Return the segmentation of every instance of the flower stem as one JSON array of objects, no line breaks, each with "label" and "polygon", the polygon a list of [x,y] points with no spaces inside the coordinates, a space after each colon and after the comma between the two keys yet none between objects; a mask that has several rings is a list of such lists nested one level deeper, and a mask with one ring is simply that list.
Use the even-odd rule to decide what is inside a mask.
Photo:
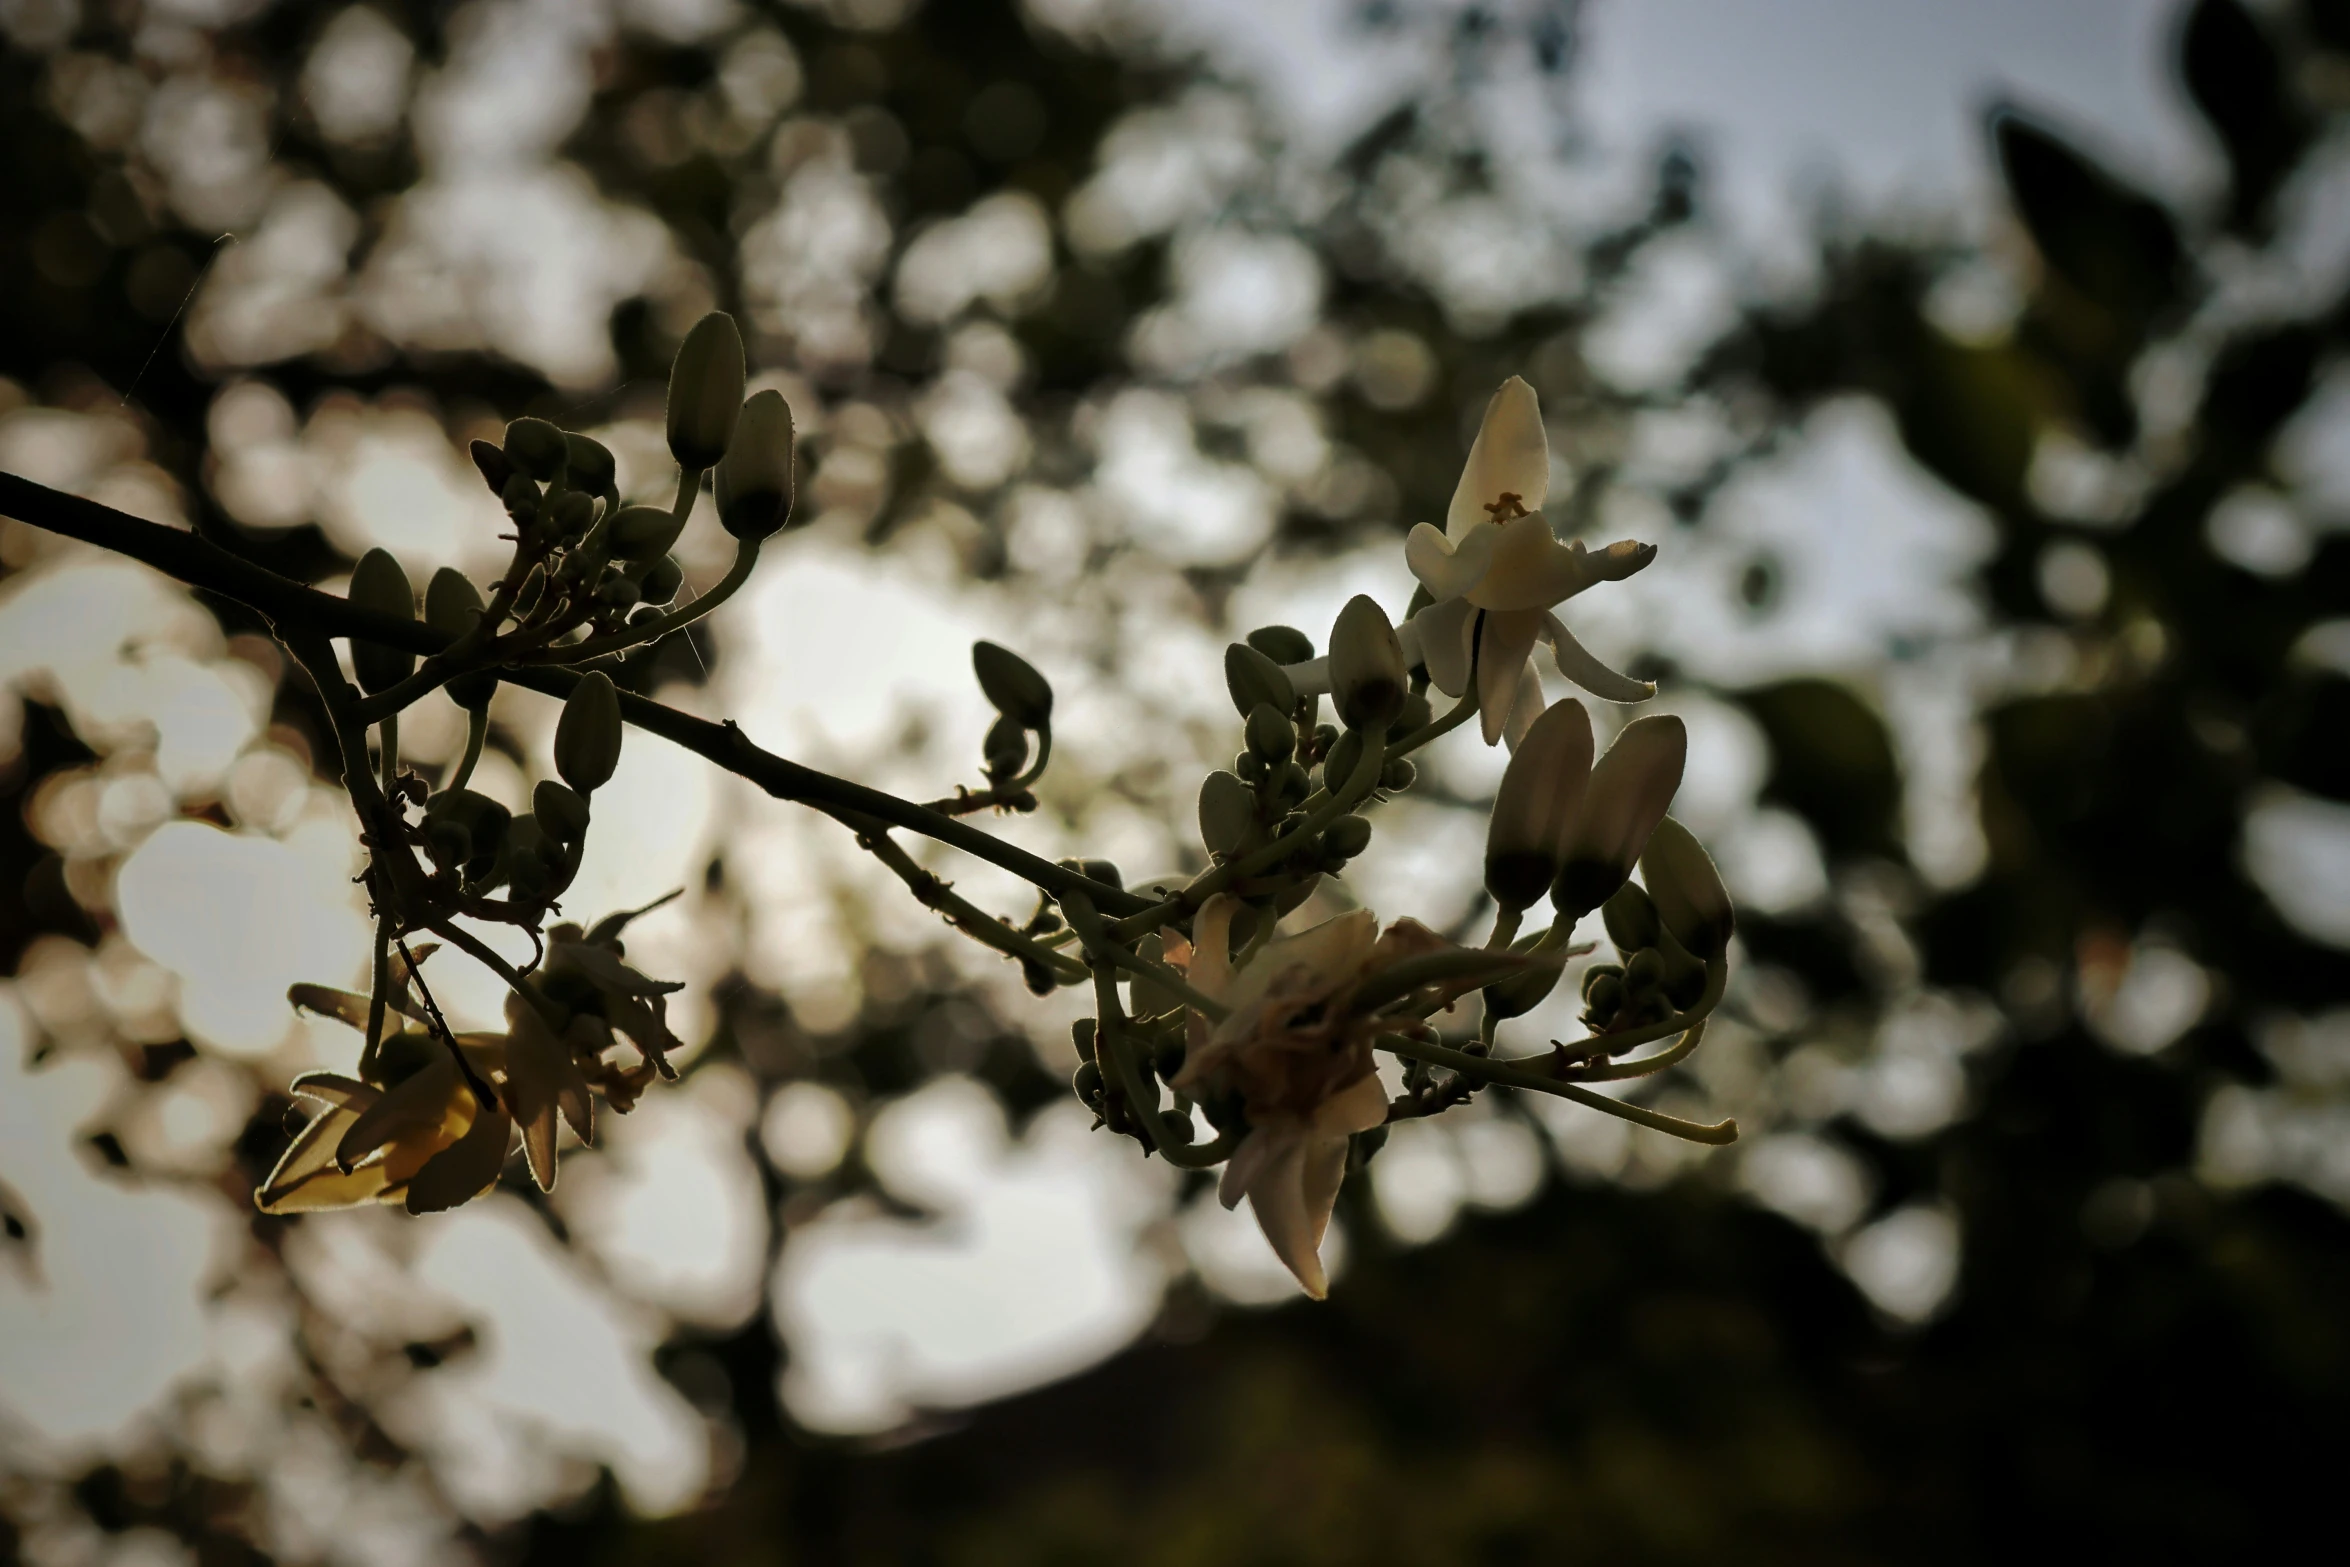
[{"label": "flower stem", "polygon": [[1738,1129],[1734,1118],[1710,1125],[1691,1122],[1617,1100],[1515,1063],[1492,1061],[1397,1034],[1381,1034],[1376,1041],[1377,1047],[1407,1060],[1443,1067],[1476,1081],[1552,1094],[1644,1127],[1702,1144],[1725,1145],[1736,1140]]}]

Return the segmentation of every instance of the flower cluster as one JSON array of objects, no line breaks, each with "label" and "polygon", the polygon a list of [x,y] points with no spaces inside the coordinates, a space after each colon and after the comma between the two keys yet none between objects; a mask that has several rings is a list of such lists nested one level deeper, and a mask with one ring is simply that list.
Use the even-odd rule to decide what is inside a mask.
[{"label": "flower cluster", "polygon": [[[1442,527],[1416,526],[1404,551],[1419,588],[1400,625],[1369,596],[1348,602],[1321,648],[1293,627],[1264,626],[1228,648],[1221,673],[1239,721],[1241,749],[1196,795],[1204,867],[1188,879],[1131,890],[1105,860],[1034,861],[950,819],[987,810],[1030,810],[1052,750],[1053,688],[1013,650],[980,642],[973,673],[998,716],[983,745],[983,786],[921,807],[843,785],[834,798],[809,797],[956,927],[1018,963],[1034,990],[1090,983],[1095,1014],[1077,1025],[1075,1092],[1107,1128],[1185,1169],[1222,1167],[1221,1200],[1248,1203],[1273,1250],[1311,1296],[1327,1291],[1320,1247],[1346,1174],[1376,1156],[1392,1121],[1438,1113],[1493,1085],[1558,1094],[1664,1132],[1718,1143],[1736,1128],[1684,1123],[1586,1086],[1663,1071],[1694,1049],[1726,983],[1732,912],[1705,850],[1669,815],[1687,745],[1677,718],[1633,718],[1602,754],[1582,701],[1548,703],[1532,657],[1541,642],[1565,678],[1609,703],[1643,702],[1654,689],[1602,666],[1566,630],[1558,605],[1648,565],[1653,545],[1562,543],[1543,514],[1552,462],[1534,390],[1513,377],[1492,398]],[[273,1214],[393,1200],[420,1214],[457,1205],[495,1184],[518,1146],[530,1178],[551,1189],[560,1128],[591,1141],[596,1098],[620,1112],[672,1064],[664,985],[626,964],[619,937],[632,915],[544,927],[579,867],[594,792],[615,770],[628,703],[610,677],[616,656],[673,633],[738,587],[792,511],[792,414],[772,391],[745,398],[745,360],[732,320],[713,314],[689,334],[671,374],[668,434],[681,479],[671,508],[620,505],[610,455],[587,439],[526,418],[474,458],[515,523],[513,563],[486,596],[451,571],[433,578],[422,607],[443,646],[422,663],[390,641],[353,640],[354,692],[310,649],[365,833],[379,933],[375,984],[367,996],[302,985],[292,999],[366,1031],[358,1075],[309,1074],[293,1090],[319,1107],[256,1196]],[[1350,905],[1345,876],[1373,840],[1372,810],[1418,781],[1414,753],[1471,721],[1512,752],[1491,814],[1484,870],[1495,922],[1482,945]],[[568,685],[549,777],[520,816],[467,787],[496,682],[551,671]],[[1585,1040],[1511,1058],[1498,1033],[1556,989],[1579,920],[1597,910],[1624,959],[1585,974]],[[1037,914],[1018,926],[966,902],[891,840],[899,827],[934,835],[1020,871],[1043,893]],[[496,969],[510,987],[504,1032],[455,1034],[441,1017],[407,937],[425,931]],[[398,765],[397,717],[407,702],[442,685],[473,715],[467,755],[437,787]],[[707,474],[739,555],[726,580],[688,609],[668,609],[682,576],[669,554]],[[398,563],[376,551],[353,574],[351,601],[389,620],[411,620],[416,606]],[[510,966],[468,927],[487,920],[530,931],[538,957]],[[1546,928],[1520,933],[1528,912],[1548,901]],[[1314,902],[1342,910],[1296,927]]]}]

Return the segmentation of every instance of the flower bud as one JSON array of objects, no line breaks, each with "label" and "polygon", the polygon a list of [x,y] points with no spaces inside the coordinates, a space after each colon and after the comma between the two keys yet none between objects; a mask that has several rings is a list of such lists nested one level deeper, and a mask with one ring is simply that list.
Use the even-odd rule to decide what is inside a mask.
[{"label": "flower bud", "polygon": [[1637,884],[1628,881],[1603,904],[1603,919],[1611,940],[1622,953],[1629,954],[1656,946],[1662,929],[1656,910],[1647,893]]},{"label": "flower bud", "polygon": [[1544,1001],[1555,988],[1563,969],[1563,964],[1554,963],[1535,967],[1486,987],[1482,993],[1485,1008],[1490,1015],[1504,1019],[1522,1015]]},{"label": "flower bud", "polygon": [[574,432],[564,432],[568,481],[579,489],[598,496],[614,492],[616,475],[616,462],[611,450],[590,437]]},{"label": "flower bud", "polygon": [[567,847],[574,846],[583,840],[589,828],[590,814],[588,800],[556,780],[542,780],[534,788],[532,801],[537,821],[555,841]]},{"label": "flower bud", "polygon": [[454,638],[471,630],[487,608],[478,590],[464,574],[454,568],[444,567],[437,570],[429,581],[425,594],[424,619],[429,626]]},{"label": "flower bud", "polygon": [[1301,764],[1291,760],[1280,769],[1275,789],[1276,798],[1284,809],[1294,807],[1308,797],[1312,790],[1311,778]]},{"label": "flower bud", "polygon": [[1239,851],[1255,824],[1255,803],[1249,787],[1231,772],[1216,771],[1209,774],[1203,781],[1198,798],[1198,818],[1203,842],[1212,855],[1228,857]]},{"label": "flower bud", "polygon": [[1029,753],[1028,731],[1013,718],[1000,716],[989,728],[983,742],[983,755],[986,772],[990,778],[1006,779],[1016,776],[1026,764]]},{"label": "flower bud", "polygon": [[613,775],[621,749],[622,722],[616,689],[603,671],[591,671],[580,679],[565,704],[555,737],[554,752],[557,769],[563,780],[582,795],[590,794]]},{"label": "flower bud", "polygon": [[779,392],[766,389],[743,403],[731,442],[717,466],[714,488],[721,524],[737,539],[759,541],[782,529],[790,519],[794,498],[794,427],[790,409]]},{"label": "flower bud", "polygon": [[1246,739],[1251,752],[1271,763],[1285,762],[1295,749],[1295,728],[1286,715],[1269,704],[1261,704],[1248,715],[1246,726]]},{"label": "flower bud", "polygon": [[505,879],[517,898],[527,903],[543,903],[562,890],[564,853],[552,840],[533,815],[514,817],[508,828],[501,857]]},{"label": "flower bud", "polygon": [[518,470],[540,481],[552,481],[564,472],[568,459],[568,448],[563,431],[548,421],[527,417],[512,421],[507,428],[503,453]]},{"label": "flower bud", "polygon": [[502,496],[515,473],[514,466],[501,449],[487,441],[476,439],[469,444],[469,455],[492,493]]},{"label": "flower bud", "polygon": [[504,805],[472,790],[456,788],[431,797],[423,814],[429,842],[436,827],[445,826],[464,836],[466,851],[458,860],[445,860],[443,864],[460,863],[468,877],[485,876],[495,865],[510,823],[510,814]]},{"label": "flower bud", "polygon": [[705,315],[688,333],[673,362],[668,391],[666,433],[672,456],[681,468],[695,472],[716,466],[727,452],[744,404],[746,365],[742,339],[734,318],[721,311]]},{"label": "flower bud", "polygon": [[646,605],[665,605],[674,600],[682,585],[682,568],[673,556],[663,556],[648,565],[639,579],[641,597]]},{"label": "flower bud", "polygon": [[536,518],[542,494],[536,483],[527,475],[518,471],[511,473],[500,493],[502,504],[512,517],[526,523]]},{"label": "flower bud", "polygon": [[560,536],[566,539],[577,539],[586,532],[594,517],[594,502],[590,496],[576,489],[561,493],[552,510],[554,524]]},{"label": "flower bud", "polygon": [[1585,798],[1594,746],[1587,711],[1571,698],[1545,710],[1532,724],[1505,768],[1490,821],[1485,862],[1485,885],[1498,904],[1521,910],[1543,897],[1558,873],[1563,840]]},{"label": "flower bud", "polygon": [[632,506],[620,510],[611,520],[605,531],[607,552],[615,559],[636,562],[655,560],[668,552],[682,532],[685,520],[683,516],[662,508],[647,506]]},{"label": "flower bud", "polygon": [[1399,733],[1409,734],[1426,726],[1433,718],[1432,704],[1424,693],[1415,692],[1408,695],[1397,721],[1396,727]]},{"label": "flower bud", "polygon": [[1015,653],[993,642],[982,640],[972,644],[972,667],[984,694],[998,712],[1027,729],[1041,732],[1049,728],[1054,698],[1050,684],[1032,665]]},{"label": "flower bud", "polygon": [[1386,727],[1401,713],[1406,695],[1407,668],[1396,632],[1378,603],[1366,595],[1357,595],[1341,610],[1333,629],[1330,644],[1331,688],[1341,720],[1351,729]]},{"label": "flower bud", "polygon": [[1578,916],[1602,904],[1624,883],[1677,790],[1686,756],[1686,729],[1679,717],[1667,715],[1641,718],[1627,725],[1591,772],[1581,808],[1566,835],[1559,855],[1561,869],[1552,889],[1552,900],[1561,913]]},{"label": "flower bud", "polygon": [[1248,644],[1280,665],[1292,665],[1306,662],[1314,657],[1314,644],[1302,632],[1284,625],[1270,625],[1250,632],[1246,639]]},{"label": "flower bud", "polygon": [[1081,1018],[1074,1021],[1071,1026],[1072,1045],[1081,1061],[1092,1062],[1096,1056],[1096,1039],[1098,1028],[1097,1020],[1092,1018]]},{"label": "flower bud", "polygon": [[1285,714],[1292,712],[1298,703],[1292,683],[1276,662],[1265,654],[1245,643],[1232,643],[1226,650],[1224,666],[1228,691],[1237,711],[1244,719],[1260,705],[1268,705]]},{"label": "flower bud", "polygon": [[1124,884],[1121,871],[1115,863],[1105,859],[1091,858],[1073,862],[1079,873],[1096,882],[1115,888],[1123,888]]},{"label": "flower bud", "polygon": [[1612,978],[1620,984],[1623,972],[1621,965],[1594,964],[1585,971],[1581,984],[1582,995],[1587,1001],[1591,996],[1595,987],[1603,978]]},{"label": "flower bud", "polygon": [[1089,1059],[1081,1062],[1073,1074],[1071,1087],[1077,1098],[1089,1108],[1097,1108],[1104,1094],[1104,1078],[1101,1068],[1095,1061]]},{"label": "flower bud", "polygon": [[1378,788],[1389,793],[1398,793],[1408,790],[1417,778],[1417,767],[1410,759],[1399,757],[1386,762],[1382,769]]},{"label": "flower bud", "polygon": [[[355,567],[348,590],[348,601],[355,607],[398,620],[413,620],[416,605],[409,580],[396,559],[384,549],[374,548],[365,553]],[[415,669],[415,654],[354,637],[351,644],[353,670],[362,689],[373,695],[405,679]]]},{"label": "flower bud", "polygon": [[1652,831],[1640,862],[1657,915],[1676,941],[1694,957],[1708,962],[1721,956],[1734,929],[1734,912],[1715,866],[1698,840],[1680,823],[1666,815]]},{"label": "flower bud", "polygon": [[1651,946],[1632,953],[1627,960],[1624,971],[1623,984],[1628,994],[1636,997],[1662,988],[1665,967],[1661,954]]},{"label": "flower bud", "polygon": [[1372,823],[1359,815],[1341,815],[1325,830],[1322,840],[1323,846],[1329,853],[1341,859],[1350,859],[1360,855],[1367,847],[1372,836]]},{"label": "flower bud", "polygon": [[1364,748],[1363,738],[1358,731],[1349,730],[1332,743],[1325,756],[1323,771],[1324,787],[1334,793],[1344,786],[1360,764]]}]

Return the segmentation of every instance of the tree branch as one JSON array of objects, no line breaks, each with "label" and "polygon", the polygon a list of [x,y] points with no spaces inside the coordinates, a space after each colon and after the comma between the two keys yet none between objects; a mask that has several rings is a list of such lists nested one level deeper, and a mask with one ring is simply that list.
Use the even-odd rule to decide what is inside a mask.
[{"label": "tree branch", "polygon": [[[429,656],[457,639],[419,621],[379,616],[254,565],[208,541],[6,473],[0,473],[0,514],[135,559],[200,590],[243,604],[273,622],[299,625],[325,637],[355,637]],[[1005,869],[1053,895],[1082,892],[1103,909],[1125,916],[1151,906],[1150,901],[995,839],[968,824],[890,794],[804,766],[758,747],[732,723],[712,723],[645,698],[621,693],[622,718],[752,782],[774,797],[831,813],[854,812],[934,839]],[[489,670],[504,681],[560,699],[568,695],[581,676],[555,667]]]}]

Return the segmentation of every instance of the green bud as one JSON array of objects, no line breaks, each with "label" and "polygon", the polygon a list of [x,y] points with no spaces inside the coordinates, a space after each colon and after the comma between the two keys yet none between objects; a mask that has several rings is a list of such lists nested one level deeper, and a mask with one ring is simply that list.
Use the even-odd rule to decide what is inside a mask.
[{"label": "green bud", "polygon": [[469,444],[469,455],[492,493],[502,497],[515,473],[512,463],[500,448],[486,441],[476,439]]},{"label": "green bud", "polygon": [[1234,643],[1228,646],[1225,657],[1225,674],[1228,690],[1237,711],[1244,719],[1260,705],[1269,705],[1284,714],[1294,711],[1297,701],[1293,686],[1285,673],[1270,657],[1245,643]]},{"label": "green bud", "polygon": [[1623,976],[1619,973],[1603,973],[1585,987],[1586,1016],[1591,1022],[1605,1026],[1623,1006],[1626,996],[1626,988]]},{"label": "green bud", "polygon": [[1276,788],[1276,799],[1284,808],[1296,806],[1311,793],[1312,786],[1310,776],[1302,765],[1292,760],[1281,767]]},{"label": "green bud", "polygon": [[582,795],[590,794],[613,775],[621,751],[622,722],[616,689],[603,671],[592,671],[582,677],[565,704],[555,738],[554,752],[557,769],[563,780]]},{"label": "green bud", "polygon": [[522,472],[540,481],[552,481],[564,473],[568,459],[568,447],[563,430],[544,420],[526,417],[511,422],[507,428],[503,454]]},{"label": "green bud", "polygon": [[1505,769],[1490,818],[1485,866],[1486,889],[1504,907],[1523,909],[1541,898],[1558,874],[1560,844],[1581,807],[1589,776],[1593,746],[1587,712],[1571,699],[1546,709],[1522,736]]},{"label": "green bud", "polygon": [[1623,973],[1622,965],[1596,964],[1588,968],[1583,975],[1580,988],[1584,998],[1588,1000],[1596,984],[1603,978],[1613,978],[1620,983]]},{"label": "green bud", "polygon": [[1662,924],[1689,954],[1702,961],[1721,956],[1734,929],[1734,912],[1717,870],[1701,844],[1683,825],[1666,815],[1652,831],[1640,862]]},{"label": "green bud", "polygon": [[1409,758],[1396,758],[1385,762],[1378,786],[1389,793],[1399,793],[1409,789],[1416,780],[1417,768]]},{"label": "green bud", "polygon": [[422,824],[426,850],[436,866],[445,871],[463,867],[473,856],[471,834],[462,823],[449,820],[434,820],[429,818]]},{"label": "green bud", "polygon": [[[409,580],[396,559],[380,547],[363,554],[351,577],[347,598],[353,606],[394,619],[413,620],[416,606]],[[354,638],[351,645],[354,672],[362,689],[370,694],[379,693],[409,676],[417,662],[413,653]]]},{"label": "green bud", "polygon": [[588,800],[556,780],[542,780],[534,788],[533,799],[534,814],[541,827],[557,842],[567,847],[574,846],[583,840],[589,828],[590,814]]},{"label": "green bud", "polygon": [[528,522],[536,519],[541,499],[540,489],[526,473],[514,472],[501,489],[501,501],[507,511],[519,521]]},{"label": "green bud", "polygon": [[1232,771],[1243,780],[1252,785],[1259,783],[1266,775],[1268,770],[1264,759],[1252,750],[1244,750],[1235,755]]},{"label": "green bud", "polygon": [[766,389],[743,403],[731,443],[716,468],[714,490],[722,527],[739,540],[761,540],[784,528],[790,519],[794,500],[794,427],[790,409],[779,392]]},{"label": "green bud", "polygon": [[1097,1020],[1091,1018],[1081,1018],[1074,1021],[1071,1028],[1073,1045],[1081,1061],[1091,1063],[1096,1057]]},{"label": "green bud", "polygon": [[461,636],[472,629],[487,607],[477,588],[464,574],[453,568],[444,567],[437,570],[429,581],[425,594],[424,617],[428,625],[452,637]]},{"label": "green bud", "polygon": [[[442,567],[430,578],[425,595],[425,621],[435,629],[458,638],[471,631],[487,608],[479,592],[469,579],[453,568]],[[469,712],[480,711],[492,700],[498,683],[496,675],[485,671],[451,679],[446,688],[452,701]]]},{"label": "green bud", "polygon": [[1280,665],[1294,665],[1313,659],[1315,650],[1312,641],[1301,632],[1285,625],[1273,625],[1259,628],[1249,633],[1246,640],[1248,644]]},{"label": "green bud", "polygon": [[683,530],[685,518],[666,509],[648,506],[631,506],[621,510],[612,517],[604,536],[608,553],[615,559],[637,562],[656,560],[670,550]]},{"label": "green bud", "polygon": [[598,584],[595,594],[597,602],[624,610],[635,606],[641,597],[641,590],[636,582],[625,575],[615,571]]},{"label": "green bud", "polygon": [[1628,955],[1657,945],[1661,928],[1657,911],[1649,896],[1638,884],[1628,882],[1607,899],[1602,908],[1603,919],[1610,938],[1620,951]]},{"label": "green bud", "polygon": [[1409,734],[1424,727],[1433,721],[1433,709],[1426,695],[1421,692],[1411,692],[1406,698],[1396,724],[1399,733]]},{"label": "green bud", "polygon": [[1294,726],[1286,715],[1269,704],[1261,704],[1248,715],[1246,725],[1246,738],[1250,751],[1271,763],[1286,762],[1294,751],[1296,738]]},{"label": "green bud", "polygon": [[1678,788],[1686,753],[1686,730],[1681,718],[1668,715],[1640,718],[1627,725],[1592,770],[1579,808],[1564,832],[1557,855],[1561,867],[1550,896],[1561,913],[1577,916],[1604,903],[1626,880]]},{"label": "green bud", "polygon": [[1689,953],[1668,929],[1660,933],[1657,949],[1664,963],[1663,992],[1676,1010],[1685,1010],[1699,999],[1706,988],[1708,976],[1706,963]]},{"label": "green bud", "polygon": [[1323,770],[1324,786],[1335,793],[1351,779],[1363,756],[1364,742],[1359,731],[1349,730],[1333,743],[1326,755]]},{"label": "green bud", "polygon": [[1350,859],[1360,855],[1367,847],[1372,836],[1372,823],[1359,815],[1343,815],[1336,819],[1323,833],[1322,841],[1324,849],[1341,859]]},{"label": "green bud", "polygon": [[1122,874],[1116,863],[1096,858],[1076,861],[1076,867],[1080,873],[1092,880],[1112,887],[1123,888]]},{"label": "green bud", "polygon": [[501,857],[505,879],[518,899],[528,903],[544,903],[562,890],[564,854],[533,815],[514,817],[507,832]]},{"label": "green bud", "polygon": [[1518,1017],[1538,1005],[1552,993],[1563,970],[1562,964],[1548,964],[1535,967],[1486,987],[1482,993],[1486,1010],[1496,1018]]},{"label": "green bud", "polygon": [[1000,716],[989,728],[983,744],[983,755],[987,774],[992,778],[1012,778],[1026,765],[1029,753],[1028,731],[1013,718]]},{"label": "green bud", "polygon": [[576,539],[584,534],[595,518],[595,502],[588,494],[575,490],[570,490],[563,493],[556,501],[552,510],[553,522],[560,536],[565,539]]},{"label": "green bud", "polygon": [[674,557],[662,556],[646,567],[638,580],[642,599],[647,605],[665,605],[674,600],[682,585],[682,568]]},{"label": "green bud", "polygon": [[1666,971],[1662,955],[1653,947],[1645,947],[1631,954],[1625,965],[1623,984],[1627,993],[1636,996],[1661,989]]},{"label": "green bud", "polygon": [[1053,691],[1046,679],[1023,658],[993,642],[982,640],[972,644],[972,667],[985,696],[1001,714],[1027,729],[1041,732],[1049,728],[1053,704]]},{"label": "green bud", "polygon": [[1089,1059],[1082,1062],[1073,1074],[1071,1086],[1077,1098],[1089,1108],[1097,1108],[1104,1094],[1104,1078],[1100,1066],[1094,1061]]},{"label": "green bud", "polygon": [[688,333],[673,362],[668,391],[666,433],[672,456],[682,469],[699,471],[713,468],[727,454],[744,402],[746,363],[741,335],[733,318],[721,311],[705,315]]},{"label": "green bud", "polygon": [[1198,817],[1203,843],[1212,854],[1228,858],[1239,851],[1255,825],[1255,803],[1251,790],[1232,773],[1219,771],[1210,773],[1203,782],[1198,797]]},{"label": "green bud", "polygon": [[1343,608],[1331,633],[1330,670],[1333,695],[1341,720],[1351,729],[1389,726],[1400,715],[1406,695],[1407,670],[1395,630],[1375,600],[1359,594]]},{"label": "green bud", "polygon": [[472,790],[447,790],[430,798],[424,810],[424,821],[429,839],[437,827],[446,826],[463,833],[468,848],[461,860],[442,862],[462,864],[467,876],[475,878],[488,874],[496,864],[510,821],[510,814],[504,805]]},{"label": "green bud", "polygon": [[1158,1128],[1166,1141],[1179,1146],[1190,1145],[1197,1137],[1196,1127],[1188,1115],[1178,1112],[1169,1112],[1159,1117]]},{"label": "green bud", "polygon": [[565,432],[566,462],[569,483],[593,495],[605,495],[614,492],[616,473],[615,458],[610,450],[590,437],[574,432]]}]

